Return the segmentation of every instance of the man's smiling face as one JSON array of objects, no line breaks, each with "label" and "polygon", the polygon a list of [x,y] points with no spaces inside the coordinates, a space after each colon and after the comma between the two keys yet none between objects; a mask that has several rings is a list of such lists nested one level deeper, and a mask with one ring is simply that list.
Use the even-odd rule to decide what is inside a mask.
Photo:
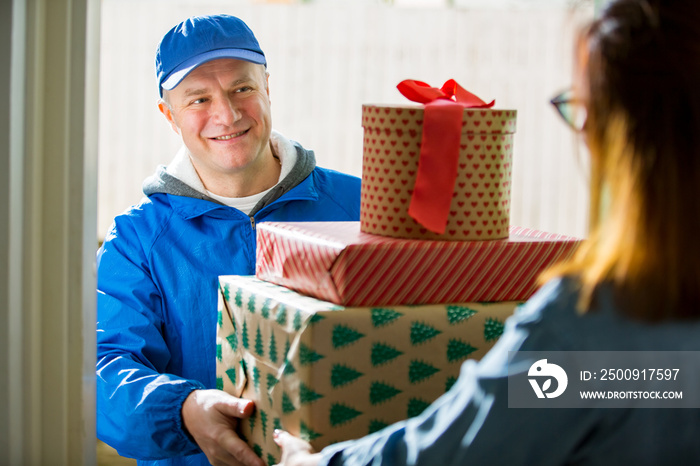
[{"label": "man's smiling face", "polygon": [[238,175],[249,173],[252,177],[263,164],[265,157],[272,156],[269,144],[271,129],[271,114],[266,70],[264,66],[236,59],[219,59],[203,64],[194,70],[171,91],[165,91],[164,98],[167,103],[160,103],[160,109],[182,139],[191,154],[193,164],[206,186],[207,180],[231,174]]}]

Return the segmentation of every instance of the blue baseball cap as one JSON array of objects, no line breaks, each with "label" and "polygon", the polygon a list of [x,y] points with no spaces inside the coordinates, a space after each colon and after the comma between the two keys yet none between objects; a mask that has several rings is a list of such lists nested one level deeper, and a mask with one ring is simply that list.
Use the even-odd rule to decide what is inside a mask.
[{"label": "blue baseball cap", "polygon": [[195,68],[207,62],[222,58],[229,58],[243,60],[258,64],[266,65],[266,59],[252,31],[243,21],[236,17],[228,15],[193,16],[180,23],[167,32],[161,41],[157,50],[155,64],[160,96],[163,97],[163,90],[172,90]]}]

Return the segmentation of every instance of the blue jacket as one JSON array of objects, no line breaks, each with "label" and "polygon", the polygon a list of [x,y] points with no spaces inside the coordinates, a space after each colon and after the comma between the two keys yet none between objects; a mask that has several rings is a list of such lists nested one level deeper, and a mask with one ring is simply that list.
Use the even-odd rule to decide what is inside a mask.
[{"label": "blue jacket", "polygon": [[[595,298],[596,309],[582,316],[576,311],[579,295],[577,282],[567,279],[557,279],[546,285],[507,321],[505,330],[496,345],[478,363],[472,360],[464,362],[459,378],[452,388],[419,416],[394,425],[359,440],[332,445],[323,450],[319,465],[340,466],[419,466],[506,465],[510,466],[611,465],[696,465],[700,459],[700,409],[674,408],[619,407],[519,408],[509,406],[509,377],[519,369],[510,365],[514,352],[547,351],[565,352],[582,351],[700,351],[700,321],[674,321],[652,324],[632,320],[620,314],[611,289],[601,290]],[[695,361],[686,361],[680,372],[690,372],[673,390],[681,389],[685,397],[698,399],[698,375],[687,367]],[[641,385],[613,384],[601,386],[625,389]],[[570,386],[578,375],[569,373]],[[521,371],[530,367],[530,363],[518,366]]]},{"label": "blue jacket", "polygon": [[215,360],[217,304],[217,276],[230,274],[251,275],[255,273],[256,234],[255,225],[262,221],[358,221],[360,206],[360,179],[316,166],[313,154],[296,145],[297,159],[293,169],[253,210],[250,217],[241,211],[225,206],[190,188],[161,167],[143,190],[149,197],[116,218],[98,254],[97,388],[97,435],[122,455],[142,459],[141,464],[182,465],[209,464],[201,450],[182,429],[180,406],[193,389],[216,388]]}]

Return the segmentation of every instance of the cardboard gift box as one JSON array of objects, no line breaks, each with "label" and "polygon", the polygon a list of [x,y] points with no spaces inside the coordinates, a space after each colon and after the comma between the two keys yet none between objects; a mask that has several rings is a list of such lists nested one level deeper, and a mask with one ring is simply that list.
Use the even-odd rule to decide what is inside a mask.
[{"label": "cardboard gift box", "polygon": [[487,240],[507,237],[509,229],[513,141],[517,111],[467,108],[463,109],[463,116],[456,181],[453,187],[448,219],[444,232],[436,234],[415,221],[409,213],[420,157],[424,111],[423,107],[411,104],[402,106],[366,105],[362,105],[362,124],[364,129],[362,181],[361,222],[362,231],[391,237],[442,240]]},{"label": "cardboard gift box", "polygon": [[544,269],[570,256],[580,243],[580,239],[523,228],[511,227],[508,239],[489,241],[433,241],[390,238],[361,232],[359,222],[262,222],[257,227],[257,277],[327,301],[348,306],[387,305],[468,302],[525,301],[538,289],[537,277]]},{"label": "cardboard gift box", "polygon": [[500,336],[506,318],[512,314],[519,302],[385,307],[362,307],[346,308],[299,294],[285,288],[252,277],[222,276],[219,280],[220,289],[217,340],[217,386],[232,395],[254,400],[256,404],[255,415],[239,424],[240,433],[269,465],[279,462],[279,449],[273,442],[273,429],[281,428],[310,441],[316,450],[335,442],[364,436],[392,423],[418,414],[453,385],[465,358],[481,358]]}]

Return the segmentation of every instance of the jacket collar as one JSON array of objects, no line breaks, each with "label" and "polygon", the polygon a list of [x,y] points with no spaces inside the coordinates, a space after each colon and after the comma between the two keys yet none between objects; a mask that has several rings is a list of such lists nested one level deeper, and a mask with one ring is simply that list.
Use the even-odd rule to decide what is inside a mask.
[{"label": "jacket collar", "polygon": [[[204,215],[208,215],[217,218],[227,218],[236,219],[249,218],[246,214],[238,210],[207,199],[201,199],[165,193],[174,212],[186,219],[190,219]],[[255,218],[261,218],[281,204],[294,200],[305,200],[314,201],[319,199],[319,195],[313,180],[313,176],[310,175],[294,187],[288,190],[277,199],[259,210],[254,215]],[[159,193],[156,196],[165,194]]]}]

